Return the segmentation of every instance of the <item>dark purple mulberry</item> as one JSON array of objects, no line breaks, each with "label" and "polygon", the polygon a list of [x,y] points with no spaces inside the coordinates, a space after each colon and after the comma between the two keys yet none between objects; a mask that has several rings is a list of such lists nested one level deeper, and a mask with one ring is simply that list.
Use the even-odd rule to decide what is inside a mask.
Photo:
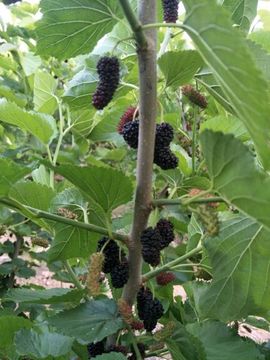
[{"label": "dark purple mulberry", "polygon": [[[115,241],[110,239],[107,237],[102,237],[99,241],[98,243],[97,252],[100,252],[103,248],[104,260],[103,267],[102,271],[105,273],[110,273],[115,267],[119,265],[119,254],[120,250],[119,247]],[[107,245],[104,247],[105,243]]]},{"label": "dark purple mulberry", "polygon": [[144,326],[144,327],[147,331],[151,331],[156,327],[158,319],[163,315],[164,311],[163,307],[159,300],[157,299],[153,299],[153,296],[150,290],[151,289],[141,287],[137,295],[137,305],[138,315],[141,320],[143,320]]},{"label": "dark purple mulberry", "polygon": [[127,283],[129,276],[129,268],[127,260],[123,260],[119,265],[115,266],[111,272],[111,276],[112,286],[115,288],[121,288]]},{"label": "dark purple mulberry", "polygon": [[160,234],[162,239],[161,242],[161,249],[163,249],[169,245],[174,239],[174,225],[168,220],[164,219],[160,219],[157,224],[157,226],[156,226]]},{"label": "dark purple mulberry", "polygon": [[130,147],[136,149],[138,148],[139,130],[139,122],[138,120],[134,120],[136,121],[129,122],[123,127],[122,134],[125,141]]},{"label": "dark purple mulberry", "polygon": [[[138,110],[137,113],[136,110],[138,109],[134,107],[129,107],[124,113],[121,117],[119,122],[117,126],[117,132],[120,134],[122,134],[123,129],[125,125],[133,120],[134,116],[138,117]],[[136,113],[135,115],[135,111]]]},{"label": "dark purple mulberry", "polygon": [[115,92],[119,84],[120,75],[120,71],[119,60],[115,57],[102,57],[98,62],[97,66],[97,70],[99,77],[99,83],[95,92],[93,96],[92,103],[96,109],[100,110],[107,106],[112,99]]},{"label": "dark purple mulberry", "polygon": [[162,0],[163,12],[163,17],[165,22],[168,23],[176,23],[176,22],[178,18],[178,8],[179,0]]},{"label": "dark purple mulberry", "polygon": [[89,360],[91,358],[93,358],[104,353],[105,353],[105,341],[99,341],[101,342],[92,343],[88,344],[87,347],[88,352],[89,356]]},{"label": "dark purple mulberry", "polygon": [[145,262],[153,266],[157,266],[160,262],[160,254],[162,238],[159,232],[156,228],[149,227],[143,231],[141,235],[142,253],[143,258]]},{"label": "dark purple mulberry", "polygon": [[174,131],[171,125],[167,123],[161,123],[156,126],[156,130],[155,147],[159,148],[161,147],[165,147],[169,146],[173,139],[174,135]]},{"label": "dark purple mulberry", "polygon": [[171,151],[169,147],[164,147],[162,148],[156,148],[155,150],[154,159],[154,163],[158,165],[161,169],[165,170],[174,169],[178,166],[178,159]]}]

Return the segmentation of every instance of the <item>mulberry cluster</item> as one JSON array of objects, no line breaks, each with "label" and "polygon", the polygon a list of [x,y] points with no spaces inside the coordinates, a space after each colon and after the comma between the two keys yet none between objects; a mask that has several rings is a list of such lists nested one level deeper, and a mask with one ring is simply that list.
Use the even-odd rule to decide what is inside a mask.
[{"label": "mulberry cluster", "polygon": [[156,327],[158,319],[163,315],[164,311],[163,307],[159,300],[154,298],[152,293],[149,288],[147,288],[141,287],[137,295],[137,305],[138,315],[141,320],[143,320],[144,326],[147,331],[152,331]]},{"label": "mulberry cluster", "polygon": [[111,275],[111,279],[113,287],[117,288],[121,288],[127,283],[129,276],[129,269],[127,260],[124,252],[119,249],[119,247],[115,241],[110,239],[107,237],[103,237],[99,240],[97,250],[98,252],[103,251],[104,258],[102,270],[105,274],[110,273]]},{"label": "mulberry cluster", "polygon": [[160,219],[157,224],[156,227],[159,232],[161,236],[161,241],[160,245],[161,249],[163,249],[167,247],[174,239],[174,228],[173,224],[169,221],[165,219]]},{"label": "mulberry cluster", "polygon": [[207,107],[208,103],[205,97],[191,85],[186,85],[182,87],[182,93],[188,98],[190,102],[198,106],[203,109],[204,109]]},{"label": "mulberry cluster", "polygon": [[107,106],[112,99],[115,92],[119,84],[120,74],[120,69],[119,60],[115,57],[102,57],[98,62],[97,66],[97,70],[99,77],[99,83],[95,92],[93,96],[92,103],[96,109],[100,110]]},{"label": "mulberry cluster", "polygon": [[142,232],[141,237],[142,250],[142,254],[144,261],[152,266],[157,266],[160,262],[160,249],[161,251],[160,245],[162,241],[161,235],[160,235],[159,231],[155,228],[149,227]]},{"label": "mulberry cluster", "polygon": [[178,158],[174,155],[170,149],[170,144],[173,139],[174,135],[174,131],[170,124],[166,123],[162,123],[157,125],[156,132],[155,146],[154,159],[154,163],[156,164],[164,170],[173,169],[178,166]]},{"label": "mulberry cluster", "polygon": [[136,149],[138,148],[139,130],[139,120],[134,120],[136,121],[127,122],[124,126],[122,130],[122,135],[126,143],[132,148]]},{"label": "mulberry cluster", "polygon": [[178,18],[178,8],[179,0],[162,0],[163,12],[163,17],[165,22],[168,23],[176,23],[176,22]]},{"label": "mulberry cluster", "polygon": [[[134,119],[135,113],[137,110],[137,108],[133,107],[129,107],[124,113],[121,117],[119,122],[117,126],[117,131],[121,136],[124,127],[126,124],[130,122]],[[138,116],[138,112],[137,111],[136,116]]]},{"label": "mulberry cluster", "polygon": [[[161,123],[156,126],[155,148],[154,157],[154,163],[161,167],[164,170],[173,169],[178,166],[178,158],[174,155],[170,149],[170,144],[173,139],[174,135],[173,129],[171,125],[167,123]],[[132,148],[136,149],[138,148],[139,130],[139,120],[131,121],[129,119],[130,114],[127,111],[123,116],[123,120],[122,121],[122,117],[118,126],[121,130],[121,134],[128,145]],[[127,115],[125,118],[124,116],[126,113]]]},{"label": "mulberry cluster", "polygon": [[160,262],[160,251],[169,245],[174,239],[174,229],[173,224],[169,221],[165,219],[160,219],[155,228],[150,227],[144,230],[141,235],[142,254],[144,261],[152,266],[157,266]]},{"label": "mulberry cluster", "polygon": [[156,281],[158,285],[163,286],[164,286],[170,283],[175,280],[175,275],[171,272],[162,272],[156,276]]}]

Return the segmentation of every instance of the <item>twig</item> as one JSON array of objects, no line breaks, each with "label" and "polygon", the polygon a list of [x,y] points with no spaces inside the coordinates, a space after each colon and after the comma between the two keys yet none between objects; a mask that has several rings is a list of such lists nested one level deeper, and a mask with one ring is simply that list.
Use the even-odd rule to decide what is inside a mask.
[{"label": "twig", "polygon": [[128,0],[119,0],[120,3],[124,13],[127,19],[134,34],[134,36],[139,47],[140,48],[144,48],[147,46],[147,42],[146,38],[142,29],[142,26],[140,22],[133,11]]},{"label": "twig", "polygon": [[201,252],[203,248],[200,244],[199,246],[192,250],[188,252],[182,256],[164,265],[145,274],[144,275],[142,281],[145,282],[149,280],[154,277],[160,273],[164,272],[169,270],[175,266],[195,255]]}]

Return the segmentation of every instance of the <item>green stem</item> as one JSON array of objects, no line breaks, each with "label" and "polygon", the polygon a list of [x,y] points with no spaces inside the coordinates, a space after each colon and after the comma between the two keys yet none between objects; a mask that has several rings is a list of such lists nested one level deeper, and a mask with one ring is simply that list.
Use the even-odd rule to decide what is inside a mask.
[{"label": "green stem", "polygon": [[[51,220],[56,222],[65,224],[73,226],[79,228],[98,233],[106,236],[110,236],[109,231],[105,228],[93,224],[89,224],[82,222],[77,221],[70,219],[57,215],[34,208],[15,203],[15,200],[4,199],[0,199],[0,203],[2,203],[9,207],[19,211],[23,211],[26,217],[28,213],[30,219],[34,217],[38,218]],[[120,241],[124,243],[128,244],[129,240],[128,236],[112,232],[111,235],[113,239]]]},{"label": "green stem", "polygon": [[174,205],[181,205],[185,206],[192,203],[196,203],[200,204],[203,203],[222,202],[226,202],[223,198],[219,197],[212,197],[208,198],[195,198],[197,199],[188,198],[187,200],[177,199],[157,199],[152,201],[152,205],[155,207],[159,206]]},{"label": "green stem", "polygon": [[[67,224],[72,226],[90,231],[92,231],[103,235],[110,236],[110,235],[109,231],[105,228],[93,224],[89,224],[82,222],[77,221],[53,214],[33,208],[29,207],[26,207],[34,213],[37,218],[42,218],[50,220],[61,223]],[[127,243],[129,238],[125,235],[120,234],[113,232],[112,231],[111,235],[113,239],[121,241],[125,243]]]},{"label": "green stem", "polygon": [[165,52],[171,39],[171,29],[169,28],[167,28],[166,31],[163,42],[162,43],[160,47],[159,53],[158,54],[158,58],[160,58]]},{"label": "green stem", "polygon": [[140,48],[145,48],[147,45],[147,41],[143,31],[142,30],[142,25],[133,11],[130,4],[128,0],[119,0],[120,3],[126,18],[129,23],[132,30],[134,34],[136,41]]},{"label": "green stem", "polygon": [[80,282],[79,281],[70,264],[68,260],[66,260],[65,262],[64,260],[65,267],[69,274],[72,280],[72,281],[76,286],[79,290],[83,290],[84,289]]},{"label": "green stem", "polygon": [[192,131],[192,175],[195,175],[196,171],[196,155],[197,137],[197,106],[194,106],[194,115]]},{"label": "green stem", "polygon": [[182,28],[183,24],[169,23],[151,23],[153,24],[148,24],[144,25],[141,27],[143,30],[156,28],[164,27],[169,28]]},{"label": "green stem", "polygon": [[142,357],[137,344],[136,338],[133,333],[130,327],[131,326],[128,326],[128,330],[130,335],[133,347],[136,355],[136,359],[138,360],[142,360]]},{"label": "green stem", "polygon": [[170,269],[188,259],[194,255],[195,255],[201,252],[203,248],[200,244],[199,246],[180,257],[164,265],[145,274],[144,275],[142,279],[143,282],[145,282],[149,280],[157,275],[162,272],[170,270]]},{"label": "green stem", "polygon": [[61,101],[58,100],[59,118],[59,136],[55,151],[52,161],[52,165],[56,166],[57,160],[61,146],[63,139],[63,138],[65,134],[64,129],[64,120],[63,116],[62,107]]}]

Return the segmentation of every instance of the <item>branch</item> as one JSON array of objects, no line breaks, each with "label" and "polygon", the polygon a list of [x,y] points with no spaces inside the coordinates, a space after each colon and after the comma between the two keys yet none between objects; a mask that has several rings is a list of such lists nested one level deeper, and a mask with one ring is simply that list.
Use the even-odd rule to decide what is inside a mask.
[{"label": "branch", "polygon": [[72,226],[101,234],[123,242],[126,243],[128,242],[128,236],[120,234],[114,232],[110,232],[105,228],[93,224],[89,224],[82,222],[77,221],[57,215],[53,214],[33,208],[29,207],[26,207],[34,213],[37,218],[42,218],[55,221],[59,223],[62,223],[67,224]]},{"label": "branch", "polygon": [[22,210],[21,211],[25,210],[31,213],[30,218],[32,221],[33,217],[38,218],[51,220],[56,222],[65,224],[73,226],[79,228],[94,232],[110,237],[114,239],[122,242],[128,244],[129,240],[128,236],[113,232],[110,232],[105,228],[92,224],[88,224],[83,222],[77,221],[67,218],[38,209],[27,206],[16,207],[12,200],[4,199],[0,199],[0,203],[2,203],[18,211]]},{"label": "branch", "polygon": [[225,203],[227,201],[220,197],[210,197],[208,198],[198,198],[194,199],[190,198],[185,200],[179,199],[157,199],[152,201],[152,206],[155,207],[170,205],[184,205],[182,206],[188,205],[193,203],[193,204],[197,203],[197,204],[217,202]]},{"label": "branch", "polygon": [[147,46],[147,42],[146,38],[142,29],[142,26],[140,22],[134,13],[132,9],[128,0],[119,0],[120,3],[126,18],[129,23],[132,30],[137,43],[139,46],[139,48],[144,48]]},{"label": "branch", "polygon": [[179,264],[188,259],[194,255],[197,254],[202,251],[203,248],[200,244],[199,246],[180,257],[156,269],[149,272],[144,275],[142,281],[145,282],[149,280],[162,272],[170,270],[171,268]]},{"label": "branch", "polygon": [[[149,215],[151,211],[152,189],[152,174],[154,151],[156,119],[157,89],[157,64],[156,60],[157,54],[157,34],[155,30],[149,30],[145,32],[148,43],[147,47],[138,49],[140,97],[140,107],[139,111],[140,115],[139,143],[138,148],[137,173],[137,184],[135,196],[134,215],[130,238],[129,255],[129,263],[130,275],[129,280],[124,289],[123,294],[123,298],[131,305],[133,304],[139,287],[141,283],[141,250],[140,235],[147,225]],[[139,18],[142,24],[152,23],[156,21],[156,0],[139,0]]]}]

